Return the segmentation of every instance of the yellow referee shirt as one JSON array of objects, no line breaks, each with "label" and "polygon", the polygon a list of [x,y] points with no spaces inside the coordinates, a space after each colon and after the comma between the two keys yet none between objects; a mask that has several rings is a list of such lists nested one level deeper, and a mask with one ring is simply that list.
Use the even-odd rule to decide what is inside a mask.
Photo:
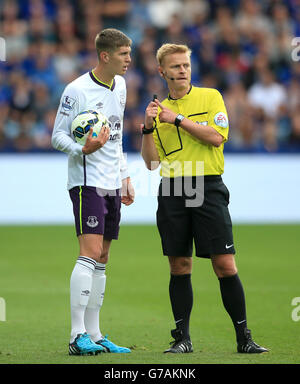
[{"label": "yellow referee shirt", "polygon": [[[224,142],[218,148],[203,142],[193,136],[180,127],[177,128],[174,124],[160,122],[157,117],[157,128],[153,134],[154,139],[159,155],[161,163],[161,176],[166,177],[188,176],[211,175],[221,175],[224,171],[224,159],[223,152]],[[227,142],[229,126],[227,114],[223,99],[220,93],[216,89],[206,88],[201,88],[192,86],[190,90],[185,96],[180,99],[172,99],[169,97],[162,102],[162,104],[176,113],[184,115],[187,118],[199,124],[199,129],[201,129],[201,125],[209,125],[218,131],[224,138]]]}]

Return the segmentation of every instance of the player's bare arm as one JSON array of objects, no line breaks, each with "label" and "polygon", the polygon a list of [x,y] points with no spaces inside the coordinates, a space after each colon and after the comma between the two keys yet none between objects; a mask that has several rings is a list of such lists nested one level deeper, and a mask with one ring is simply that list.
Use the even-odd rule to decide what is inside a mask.
[{"label": "player's bare arm", "polygon": [[[206,126],[198,124],[185,117],[180,123],[180,127],[185,130],[193,136],[202,141],[208,144],[210,144],[218,148],[222,143],[224,139],[222,135],[217,132],[213,127],[206,125]],[[159,114],[159,118],[160,122],[164,122],[174,124],[177,114],[171,110],[167,108],[160,103],[156,98],[155,103],[160,107],[161,111]]]},{"label": "player's bare arm", "polygon": [[127,206],[131,205],[134,201],[135,195],[134,189],[132,184],[131,181],[130,177],[128,177],[122,180],[121,201],[122,203]]},{"label": "player's bare arm", "polygon": [[110,132],[109,127],[105,126],[104,125],[97,137],[92,137],[93,129],[91,128],[85,144],[82,149],[83,154],[86,155],[90,154],[101,148],[102,148],[109,138],[109,134]]},{"label": "player's bare arm", "polygon": [[[159,166],[160,160],[158,152],[156,148],[152,133],[147,135],[143,135],[142,144],[142,148],[141,153],[146,165],[149,170],[154,170]],[[157,116],[158,112],[158,107],[155,102],[151,101],[147,107],[145,113],[145,128],[150,130],[153,126],[154,120]],[[144,127],[141,125],[141,129]]]}]

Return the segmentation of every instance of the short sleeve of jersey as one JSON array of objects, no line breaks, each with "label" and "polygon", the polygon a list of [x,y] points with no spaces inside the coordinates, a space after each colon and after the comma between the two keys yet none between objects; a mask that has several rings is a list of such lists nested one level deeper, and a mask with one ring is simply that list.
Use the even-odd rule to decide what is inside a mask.
[{"label": "short sleeve of jersey", "polygon": [[228,117],[224,101],[220,92],[216,90],[212,90],[212,92],[210,96],[211,98],[209,105],[208,125],[212,127],[217,130],[217,132],[221,134],[227,142],[229,129],[229,124]]}]

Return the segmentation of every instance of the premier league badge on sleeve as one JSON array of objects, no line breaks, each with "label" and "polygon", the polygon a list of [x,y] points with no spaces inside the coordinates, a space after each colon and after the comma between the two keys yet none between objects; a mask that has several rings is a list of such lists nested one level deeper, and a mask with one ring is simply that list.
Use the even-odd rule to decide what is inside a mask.
[{"label": "premier league badge on sleeve", "polygon": [[214,121],[216,125],[221,127],[223,128],[227,128],[228,126],[228,120],[227,116],[224,112],[220,112],[216,114],[214,118]]},{"label": "premier league badge on sleeve", "polygon": [[75,99],[68,96],[64,96],[63,99],[62,103],[62,107],[65,111],[69,111],[73,109],[74,107],[75,101],[76,101]]}]

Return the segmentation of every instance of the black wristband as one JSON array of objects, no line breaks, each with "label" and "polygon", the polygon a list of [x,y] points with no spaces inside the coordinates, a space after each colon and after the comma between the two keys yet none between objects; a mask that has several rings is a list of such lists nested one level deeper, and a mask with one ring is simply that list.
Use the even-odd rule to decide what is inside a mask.
[{"label": "black wristband", "polygon": [[153,133],[153,132],[155,128],[153,127],[149,129],[146,128],[144,123],[142,130],[142,134],[149,134]]},{"label": "black wristband", "polygon": [[142,130],[142,134],[149,134],[153,133],[156,127],[156,121],[154,118],[154,124],[152,128],[148,129],[145,127],[145,123],[143,126]]}]

